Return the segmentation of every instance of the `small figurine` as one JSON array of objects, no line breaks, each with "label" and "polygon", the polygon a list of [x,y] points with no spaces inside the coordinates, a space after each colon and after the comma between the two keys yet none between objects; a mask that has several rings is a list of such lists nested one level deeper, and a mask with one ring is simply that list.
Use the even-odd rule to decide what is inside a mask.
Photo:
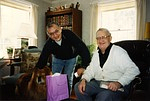
[{"label": "small figurine", "polygon": [[79,2],[77,2],[76,7],[76,9],[78,9],[80,5]]},{"label": "small figurine", "polygon": [[52,7],[48,7],[48,11],[53,11],[55,9]]},{"label": "small figurine", "polygon": [[50,7],[48,7],[48,11],[50,11]]},{"label": "small figurine", "polygon": [[71,2],[70,8],[74,8],[74,4],[72,3]]},{"label": "small figurine", "polygon": [[61,10],[64,10],[65,8],[65,6],[61,6]]},{"label": "small figurine", "polygon": [[60,11],[61,10],[61,6],[59,6],[55,7],[55,9],[56,11]]}]

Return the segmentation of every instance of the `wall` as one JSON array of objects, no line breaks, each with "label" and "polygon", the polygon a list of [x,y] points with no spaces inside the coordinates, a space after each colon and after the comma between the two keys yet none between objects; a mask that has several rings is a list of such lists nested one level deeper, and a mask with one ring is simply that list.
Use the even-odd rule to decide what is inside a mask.
[{"label": "wall", "polygon": [[[62,5],[74,3],[75,6],[78,1],[80,4],[80,5],[79,9],[82,10],[82,36],[83,40],[87,45],[91,44],[90,41],[90,4],[93,2],[99,1],[104,2],[108,2],[121,1],[123,0],[106,0],[108,1],[104,0],[53,0],[53,2],[50,2],[51,1],[49,0],[48,0],[49,2],[50,3],[43,2],[42,0],[27,0],[34,3],[38,5],[39,5],[38,10],[38,34],[37,32],[38,40],[38,47],[41,48],[42,48],[44,44],[46,39],[45,38],[45,13],[48,9],[48,7],[56,7]],[[150,8],[148,5],[150,5],[150,0],[147,0],[147,13],[146,17],[147,16],[146,20],[149,21],[150,21],[150,12],[148,12]]]},{"label": "wall", "polygon": [[[91,10],[90,12],[91,8],[91,4],[97,2],[106,3],[110,2],[123,1],[121,0],[53,0],[52,5],[52,7],[63,6],[66,4],[69,4],[74,3],[75,6],[78,1],[80,4],[80,5],[79,9],[82,10],[82,40],[88,45],[92,43],[92,38],[89,38],[93,35],[90,35],[90,25],[91,27],[90,23],[91,15],[90,17]],[[93,34],[95,34],[94,32]]]},{"label": "wall", "polygon": [[150,0],[147,0],[146,3],[146,10],[147,8],[146,15],[146,21],[149,22],[150,22],[150,5],[149,7],[150,3]]},{"label": "wall", "polygon": [[47,3],[48,2],[44,2],[41,0],[26,0],[33,3],[37,5],[38,5],[38,27],[37,36],[38,38],[37,43],[39,48],[42,49],[46,39],[45,38],[45,13],[48,9],[48,7],[54,7],[67,4],[70,5],[72,3],[74,3],[75,6],[78,1],[80,4],[80,5],[79,9],[82,10],[83,17],[82,20],[83,21],[82,24],[83,22],[82,26],[83,30],[82,31],[82,36],[83,40],[86,44],[90,44],[90,33],[89,35],[90,29],[90,20],[89,22],[90,16],[90,11],[89,9],[90,5],[90,1],[92,0],[71,0],[71,3],[70,0],[59,0]]}]

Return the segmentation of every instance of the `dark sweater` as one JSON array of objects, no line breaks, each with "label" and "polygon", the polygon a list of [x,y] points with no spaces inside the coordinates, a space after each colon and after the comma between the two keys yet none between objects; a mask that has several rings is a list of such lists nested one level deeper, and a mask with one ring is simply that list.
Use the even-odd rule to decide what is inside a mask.
[{"label": "dark sweater", "polygon": [[113,44],[111,42],[110,44],[107,48],[104,54],[103,55],[101,51],[98,47],[99,53],[98,51],[99,55],[99,57],[100,61],[99,59],[100,63],[100,67],[103,68],[103,66],[107,59],[110,51]]},{"label": "dark sweater", "polygon": [[47,40],[44,46],[38,62],[36,65],[37,68],[44,68],[42,67],[46,66],[48,58],[49,58],[50,54],[53,54],[56,58],[64,60],[70,59],[76,57],[78,55],[80,55],[82,59],[82,66],[85,67],[89,65],[90,59],[90,54],[88,49],[81,39],[75,34],[72,31],[68,30],[62,30],[62,41],[61,45],[58,45],[55,41],[50,38]]}]

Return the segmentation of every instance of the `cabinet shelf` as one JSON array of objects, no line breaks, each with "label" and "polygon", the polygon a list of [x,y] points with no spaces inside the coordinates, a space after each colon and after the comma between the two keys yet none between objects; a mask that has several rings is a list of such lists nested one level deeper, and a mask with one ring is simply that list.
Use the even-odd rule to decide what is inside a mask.
[{"label": "cabinet shelf", "polygon": [[68,9],[57,11],[50,11],[48,10],[45,14],[46,20],[46,24],[49,22],[55,22],[57,23],[62,27],[66,29],[67,29],[71,30],[81,38],[82,38],[82,11],[74,8],[70,9]]},{"label": "cabinet shelf", "polygon": [[47,15],[52,15],[50,16],[55,15],[68,14],[70,13],[70,14],[75,11],[79,11],[79,10],[72,8],[68,9],[66,9],[58,11],[49,11],[48,9],[47,13],[46,11]]}]

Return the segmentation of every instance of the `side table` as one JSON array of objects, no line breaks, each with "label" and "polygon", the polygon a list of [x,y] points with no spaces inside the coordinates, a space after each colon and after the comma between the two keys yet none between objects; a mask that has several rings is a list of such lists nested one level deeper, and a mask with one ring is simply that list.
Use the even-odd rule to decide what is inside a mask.
[{"label": "side table", "polygon": [[21,62],[22,64],[21,59],[22,58],[9,58],[7,59],[3,59],[5,60],[9,60],[9,64],[6,66],[10,66],[10,76],[13,75],[14,75],[14,67],[17,66],[21,66]]},{"label": "side table", "polygon": [[15,66],[19,66],[20,67],[22,63],[23,62],[14,62],[8,65],[10,65],[10,76],[14,75],[15,67]]}]

